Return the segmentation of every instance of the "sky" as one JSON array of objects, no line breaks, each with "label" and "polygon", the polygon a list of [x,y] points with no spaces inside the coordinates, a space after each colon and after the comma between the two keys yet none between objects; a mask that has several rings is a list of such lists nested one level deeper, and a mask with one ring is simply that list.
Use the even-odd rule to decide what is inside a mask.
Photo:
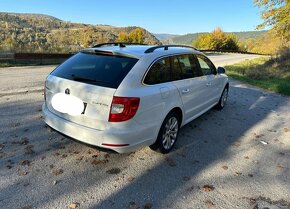
[{"label": "sky", "polygon": [[188,34],[186,33],[207,32],[211,32],[214,28],[219,27],[226,32],[253,31],[258,24],[262,22],[259,8],[254,7],[253,0],[134,0],[65,0],[0,0],[0,12],[33,13],[45,14],[53,16],[65,21],[92,24],[103,24],[117,26],[139,26],[144,28],[153,33]]}]

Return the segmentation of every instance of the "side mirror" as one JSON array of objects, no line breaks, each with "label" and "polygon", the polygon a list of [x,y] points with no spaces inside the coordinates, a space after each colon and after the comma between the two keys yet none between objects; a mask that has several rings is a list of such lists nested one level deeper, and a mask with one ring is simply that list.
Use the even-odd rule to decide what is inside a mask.
[{"label": "side mirror", "polygon": [[221,67],[218,67],[217,70],[218,74],[225,74],[225,68]]}]

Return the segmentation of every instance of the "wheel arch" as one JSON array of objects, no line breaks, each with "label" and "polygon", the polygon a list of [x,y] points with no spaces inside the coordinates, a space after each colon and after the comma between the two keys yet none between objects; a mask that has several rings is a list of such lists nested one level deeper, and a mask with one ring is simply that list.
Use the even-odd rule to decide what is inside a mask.
[{"label": "wheel arch", "polygon": [[165,117],[166,119],[167,116],[168,115],[173,112],[177,113],[177,114],[179,118],[180,122],[179,126],[181,127],[181,125],[183,121],[183,113],[181,108],[179,107],[173,107],[175,108],[171,109],[172,110],[168,112],[168,113]]},{"label": "wheel arch", "polygon": [[160,147],[160,142],[161,144],[159,137],[162,126],[164,122],[169,115],[174,113],[175,114],[178,116],[178,120],[180,121],[178,130],[181,127],[183,118],[183,113],[181,108],[179,107],[173,107],[165,116],[162,123],[159,128],[157,136],[155,142],[149,146],[150,148],[154,150],[158,150],[162,153],[164,154],[167,153],[173,148],[171,148],[168,152],[163,150],[162,152],[162,149]]}]

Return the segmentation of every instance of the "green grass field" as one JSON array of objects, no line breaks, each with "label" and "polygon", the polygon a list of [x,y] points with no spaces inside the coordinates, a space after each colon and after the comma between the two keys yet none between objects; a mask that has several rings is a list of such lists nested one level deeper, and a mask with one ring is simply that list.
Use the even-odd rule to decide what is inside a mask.
[{"label": "green grass field", "polygon": [[289,59],[280,60],[276,59],[264,58],[257,58],[259,59],[249,60],[237,64],[226,66],[226,74],[233,78],[268,90],[290,96],[290,70]]}]

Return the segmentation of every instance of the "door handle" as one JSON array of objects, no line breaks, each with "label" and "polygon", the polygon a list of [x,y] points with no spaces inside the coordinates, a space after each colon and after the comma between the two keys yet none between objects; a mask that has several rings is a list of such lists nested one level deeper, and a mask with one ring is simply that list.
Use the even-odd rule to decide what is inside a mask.
[{"label": "door handle", "polygon": [[182,91],[183,94],[189,93],[190,90],[189,89],[185,89],[183,90]]},{"label": "door handle", "polygon": [[210,82],[205,85],[207,86],[211,86],[212,84]]}]

